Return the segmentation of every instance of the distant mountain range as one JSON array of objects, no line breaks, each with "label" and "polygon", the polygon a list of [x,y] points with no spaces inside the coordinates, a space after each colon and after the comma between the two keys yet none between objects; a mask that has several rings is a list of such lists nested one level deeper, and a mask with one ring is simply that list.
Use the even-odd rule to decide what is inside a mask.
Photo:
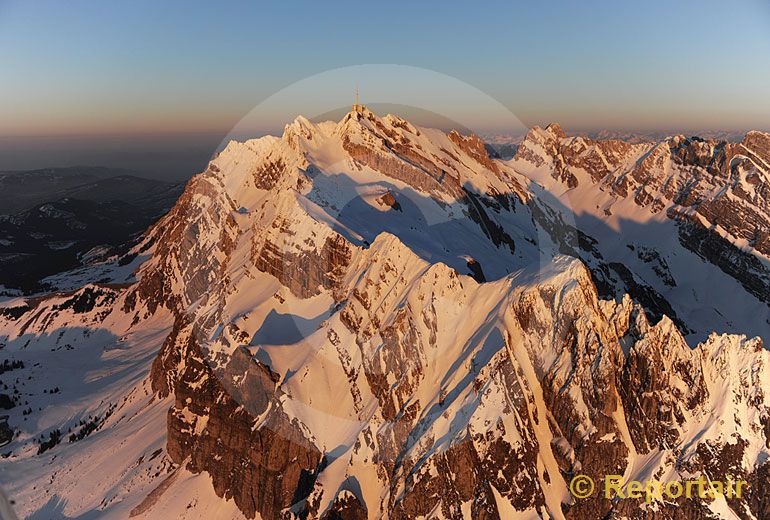
[{"label": "distant mountain range", "polygon": [[[576,135],[598,140],[622,140],[631,143],[657,142],[665,139],[670,136],[683,133],[677,130],[663,131],[665,130],[651,131],[613,130],[606,130],[576,132]],[[687,135],[696,136],[707,139],[731,142],[740,142],[746,133],[745,131],[731,130],[698,130],[687,132]],[[489,145],[519,145],[526,137],[526,133],[507,134],[503,133],[487,133],[479,135]]]},{"label": "distant mountain range", "polygon": [[84,167],[49,168],[34,170],[0,172],[0,214],[11,215],[44,203],[63,198],[72,198],[97,202],[116,200],[130,201],[140,199],[171,184],[141,177],[128,170],[102,167]]},{"label": "distant mountain range", "polygon": [[0,285],[7,289],[38,290],[46,286],[40,281],[48,276],[114,253],[114,248],[129,242],[172,207],[184,186],[135,176],[124,170],[94,167],[72,167],[0,173],[0,265]]}]

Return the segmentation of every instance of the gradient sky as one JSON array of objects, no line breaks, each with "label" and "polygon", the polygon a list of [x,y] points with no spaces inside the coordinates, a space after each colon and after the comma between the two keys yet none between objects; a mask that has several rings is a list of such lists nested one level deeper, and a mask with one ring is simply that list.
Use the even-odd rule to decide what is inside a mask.
[{"label": "gradient sky", "polygon": [[558,121],[569,130],[622,129],[741,129],[770,127],[770,7],[763,1],[535,2],[387,2],[232,2],[205,3],[161,1],[0,1],[0,136],[89,135],[167,132],[226,132],[257,104],[275,92],[303,78],[339,67],[371,63],[388,63],[422,67],[458,78],[496,99],[528,125]]}]

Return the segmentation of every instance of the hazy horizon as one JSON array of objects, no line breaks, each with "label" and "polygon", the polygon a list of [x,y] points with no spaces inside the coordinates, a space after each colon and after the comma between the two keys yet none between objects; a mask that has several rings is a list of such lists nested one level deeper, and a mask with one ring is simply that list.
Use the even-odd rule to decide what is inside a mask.
[{"label": "hazy horizon", "polygon": [[231,135],[254,136],[276,133],[299,113],[311,118],[341,110],[353,102],[355,86],[360,85],[362,102],[372,105],[393,103],[420,108],[481,134],[521,134],[523,128],[557,122],[568,132],[693,133],[704,131],[745,131],[770,127],[770,6],[758,0],[747,0],[726,6],[719,2],[648,2],[641,5],[603,1],[539,5],[527,2],[389,4],[386,8],[358,2],[282,4],[227,2],[217,4],[142,1],[124,4],[80,0],[72,2],[0,0],[0,95],[6,102],[0,106],[0,170],[77,165],[128,167],[162,178],[186,178],[200,170],[222,140]]},{"label": "hazy horizon", "polygon": [[[56,167],[97,166],[128,169],[141,176],[169,181],[183,181],[203,170],[210,159],[229,139],[245,140],[266,135],[281,135],[282,127],[260,132],[233,133],[229,131],[163,133],[155,132],[116,134],[52,135],[44,136],[0,136],[0,171],[27,170]],[[658,137],[679,134],[703,136],[720,135],[741,136],[750,130],[768,130],[768,127],[735,129],[723,128],[709,128],[691,129],[675,128],[652,130],[628,128],[595,128],[587,129],[571,128],[558,121],[544,121],[534,123],[543,127],[551,123],[559,123],[569,135],[595,135],[604,131],[619,135],[653,135]],[[400,115],[421,126],[431,126],[446,130],[457,129],[466,133],[472,131],[449,120],[440,121],[430,120],[397,110],[386,112]],[[497,136],[509,137],[514,140],[523,136],[524,130],[507,132],[500,129],[494,129],[487,132],[478,132],[485,140]],[[347,110],[343,108],[313,119],[317,121],[338,119]]]}]

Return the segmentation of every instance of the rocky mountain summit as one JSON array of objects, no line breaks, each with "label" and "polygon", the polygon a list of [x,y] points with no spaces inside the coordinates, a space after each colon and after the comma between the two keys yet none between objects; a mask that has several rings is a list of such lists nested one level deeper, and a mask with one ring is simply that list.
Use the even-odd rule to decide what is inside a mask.
[{"label": "rocky mountain summit", "polygon": [[[392,114],[383,118],[365,109],[350,112],[339,122],[313,123],[300,116],[280,136],[231,143],[190,183],[177,203],[119,263],[114,279],[71,291],[3,301],[0,308],[0,352],[21,364],[2,374],[14,436],[0,460],[2,482],[24,514],[67,518],[94,511],[101,517],[319,519],[512,518],[770,518],[770,351],[770,267],[767,232],[770,135],[752,132],[735,144],[675,136],[655,144],[570,138],[556,125],[532,129],[509,161],[490,157],[480,138],[418,127]],[[597,480],[614,473],[628,480],[742,479],[750,490],[740,498],[662,500],[574,498],[568,484],[579,473]],[[82,465],[95,466],[92,476],[82,477]]]}]

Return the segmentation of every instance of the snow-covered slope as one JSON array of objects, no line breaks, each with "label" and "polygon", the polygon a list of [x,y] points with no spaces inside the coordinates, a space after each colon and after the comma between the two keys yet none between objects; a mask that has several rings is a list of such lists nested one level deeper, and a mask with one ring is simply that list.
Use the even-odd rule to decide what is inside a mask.
[{"label": "snow-covered slope", "polygon": [[[770,356],[759,339],[721,333],[744,324],[751,333],[767,331],[726,304],[713,304],[731,325],[700,318],[692,301],[720,288],[739,293],[732,304],[755,312],[764,305],[736,279],[681,244],[675,249],[652,249],[659,222],[648,209],[614,194],[611,215],[634,216],[640,229],[627,237],[633,250],[615,236],[596,232],[617,222],[583,228],[583,215],[601,220],[591,206],[601,198],[604,163],[629,169],[651,153],[641,145],[618,145],[586,157],[581,170],[557,167],[567,139],[554,127],[530,132],[512,162],[490,159],[479,138],[417,127],[395,116],[380,117],[365,109],[349,113],[339,122],[313,123],[300,116],[281,136],[231,143],[188,186],[174,209],[126,257],[139,265],[133,284],[91,285],[72,293],[3,302],[0,319],[3,354],[24,364],[2,375],[19,380],[8,424],[20,431],[5,448],[1,478],[24,515],[61,516],[255,518],[598,518],[656,512],[662,518],[762,517],[769,512],[761,494],[728,504],[694,500],[683,513],[669,502],[574,500],[567,489],[573,474],[624,474],[630,478],[678,479],[707,472],[710,478],[744,477],[761,493],[768,471]],[[665,254],[691,254],[692,272],[685,285],[684,268]],[[581,190],[574,220],[566,204],[569,185]],[[707,290],[694,283],[701,273],[726,276]],[[678,280],[674,287],[649,280],[667,274]],[[624,268],[623,248],[639,258]],[[63,434],[61,442],[46,442],[55,428]],[[689,347],[682,332],[705,341]]]}]

